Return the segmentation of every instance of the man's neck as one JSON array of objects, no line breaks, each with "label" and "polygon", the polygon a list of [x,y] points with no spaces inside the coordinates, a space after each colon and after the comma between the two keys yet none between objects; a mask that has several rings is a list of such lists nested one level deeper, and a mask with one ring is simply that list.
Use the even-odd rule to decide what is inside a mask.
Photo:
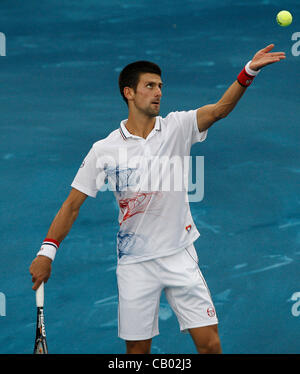
[{"label": "man's neck", "polygon": [[143,115],[138,115],[134,114],[134,116],[130,111],[129,113],[128,120],[125,125],[128,131],[133,135],[135,135],[143,138],[146,139],[147,137],[153,129],[155,125],[156,119],[156,117],[151,117]]}]

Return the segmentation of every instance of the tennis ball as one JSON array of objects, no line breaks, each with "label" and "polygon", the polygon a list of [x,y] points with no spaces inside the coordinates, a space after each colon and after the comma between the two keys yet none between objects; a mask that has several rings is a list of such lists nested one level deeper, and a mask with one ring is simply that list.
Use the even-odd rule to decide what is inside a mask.
[{"label": "tennis ball", "polygon": [[279,25],[284,27],[289,26],[292,22],[292,16],[290,12],[285,10],[283,10],[278,13],[276,18],[277,22]]}]

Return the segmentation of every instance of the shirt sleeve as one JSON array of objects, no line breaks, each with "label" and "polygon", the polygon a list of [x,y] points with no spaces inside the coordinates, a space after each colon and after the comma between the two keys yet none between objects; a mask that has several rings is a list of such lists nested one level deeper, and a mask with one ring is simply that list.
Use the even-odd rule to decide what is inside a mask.
[{"label": "shirt sleeve", "polygon": [[84,159],[71,185],[74,188],[94,198],[96,197],[98,192],[101,188],[103,186],[105,177],[104,172],[97,164],[97,156],[93,146]]},{"label": "shirt sleeve", "polygon": [[205,140],[207,136],[207,130],[200,132],[198,128],[197,121],[197,110],[191,110],[189,111],[184,111],[176,112],[177,119],[179,124],[182,128],[183,130],[183,134],[186,139],[186,140],[190,140],[192,145],[197,142],[201,142]]}]

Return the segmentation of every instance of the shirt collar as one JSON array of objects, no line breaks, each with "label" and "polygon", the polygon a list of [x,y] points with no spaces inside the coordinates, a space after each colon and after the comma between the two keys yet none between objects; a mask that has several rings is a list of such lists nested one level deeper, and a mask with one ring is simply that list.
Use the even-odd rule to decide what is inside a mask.
[{"label": "shirt collar", "polygon": [[[131,137],[134,138],[139,138],[139,137],[134,135],[130,133],[126,127],[126,122],[127,124],[128,119],[126,119],[121,121],[119,130],[121,135],[122,136],[124,140],[126,140]],[[160,131],[161,130],[160,117],[158,116],[157,115],[154,128],[156,131]]]}]

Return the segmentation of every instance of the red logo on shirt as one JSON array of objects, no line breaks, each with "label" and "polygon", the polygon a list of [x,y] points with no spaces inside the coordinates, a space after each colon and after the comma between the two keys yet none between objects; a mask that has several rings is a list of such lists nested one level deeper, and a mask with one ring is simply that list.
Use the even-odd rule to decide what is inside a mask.
[{"label": "red logo on shirt", "polygon": [[208,309],[207,307],[207,313],[209,317],[214,317],[215,315],[215,311],[213,307],[209,307]]},{"label": "red logo on shirt", "polygon": [[190,225],[186,226],[185,228],[189,233],[190,231],[192,226]]}]

